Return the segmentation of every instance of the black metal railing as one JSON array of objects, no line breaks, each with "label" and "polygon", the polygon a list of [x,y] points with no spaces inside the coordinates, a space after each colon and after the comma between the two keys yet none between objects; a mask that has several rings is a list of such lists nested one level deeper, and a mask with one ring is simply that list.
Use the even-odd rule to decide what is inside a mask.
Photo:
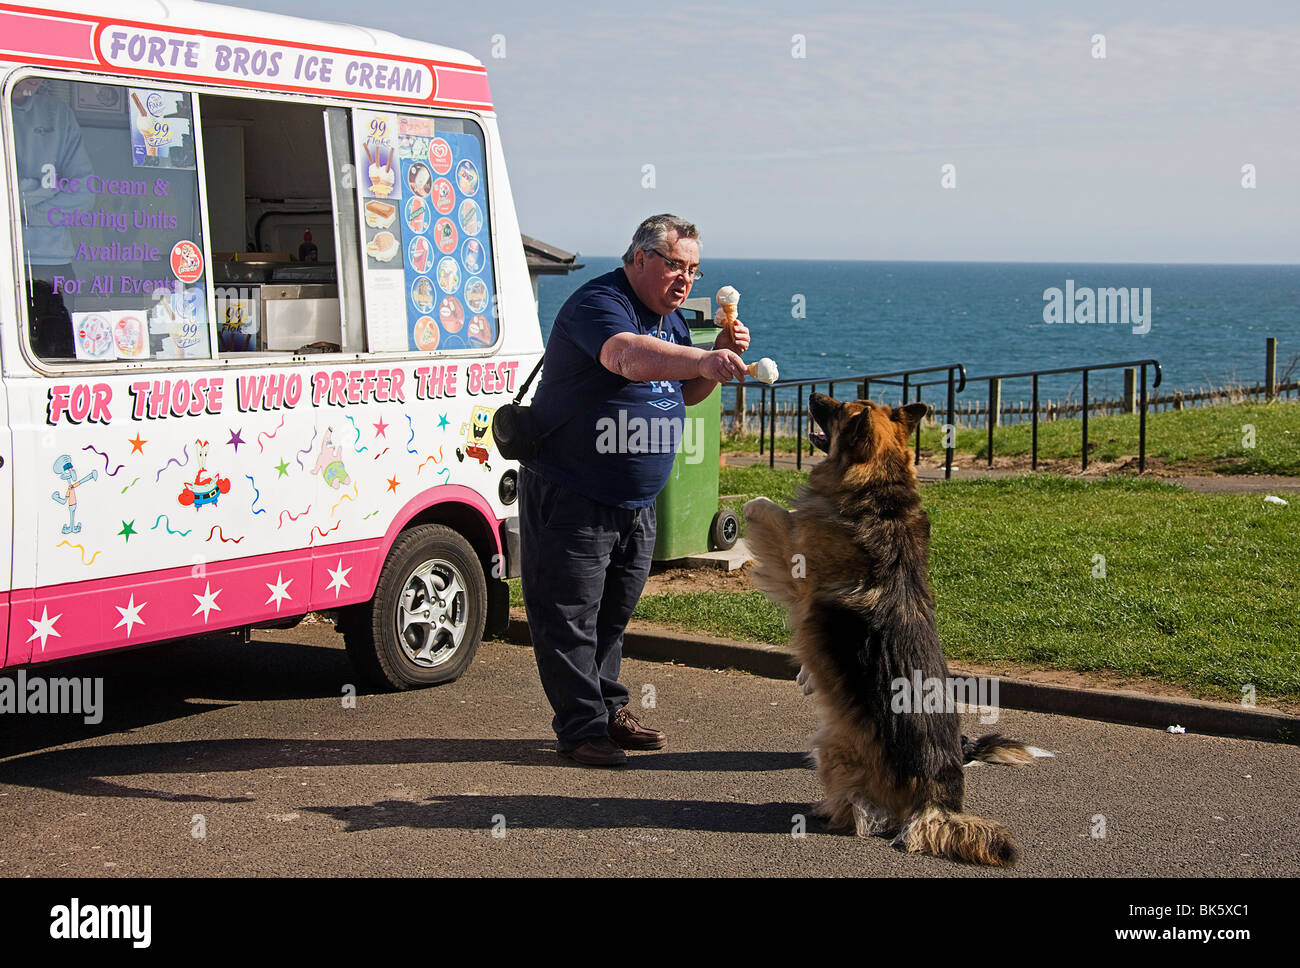
[{"label": "black metal railing", "polygon": [[[770,425],[769,467],[774,467],[778,391],[794,389],[797,395],[796,418],[796,468],[802,469],[803,441],[803,411],[804,387],[810,387],[814,393],[818,385],[827,384],[827,395],[834,397],[835,384],[855,384],[862,399],[868,398],[871,384],[881,384],[901,387],[902,403],[906,405],[911,390],[916,389],[918,401],[923,387],[947,384],[948,426],[955,424],[956,394],[963,392],[966,385],[965,366],[956,363],[886,373],[800,380],[782,380],[770,385],[746,380],[744,384],[745,390],[756,386],[760,392],[760,419],[759,454],[763,454],[765,436]],[[952,434],[945,434],[945,478],[950,478],[955,442]],[[914,382],[913,377],[940,372],[947,373],[943,379]],[[920,441],[920,424],[916,430],[916,462],[919,463]],[[768,399],[771,399],[771,420],[767,419]],[[813,452],[810,442],[809,453]]]},{"label": "black metal railing", "polygon": [[1139,398],[1139,472],[1145,471],[1145,453],[1147,398],[1147,368],[1154,368],[1154,381],[1151,385],[1152,390],[1159,387],[1162,379],[1162,368],[1154,358],[1136,361],[986,375],[972,378],[971,383],[988,380],[989,394],[986,419],[987,427],[987,466],[993,465],[993,439],[1002,381],[1020,378],[1031,378],[1032,384],[1031,468],[1036,471],[1038,463],[1039,377],[1078,373],[1082,375],[1081,405],[1082,421],[1082,469],[1086,470],[1088,465],[1088,385],[1090,372],[1113,369],[1140,369]]}]

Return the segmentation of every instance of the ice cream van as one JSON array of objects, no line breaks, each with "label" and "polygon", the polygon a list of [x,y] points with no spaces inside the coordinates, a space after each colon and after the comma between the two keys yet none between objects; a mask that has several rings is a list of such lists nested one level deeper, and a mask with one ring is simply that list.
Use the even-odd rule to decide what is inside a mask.
[{"label": "ice cream van", "polygon": [[0,655],[6,668],[230,630],[289,624],[311,611],[333,613],[362,674],[399,689],[453,679],[467,667],[483,634],[504,624],[517,558],[516,466],[494,453],[490,422],[540,357],[542,342],[485,69],[466,53],[375,31],[179,0],[0,4],[0,83],[5,189],[0,195],[0,222],[9,227],[0,246],[0,536],[13,551],[0,562]]}]

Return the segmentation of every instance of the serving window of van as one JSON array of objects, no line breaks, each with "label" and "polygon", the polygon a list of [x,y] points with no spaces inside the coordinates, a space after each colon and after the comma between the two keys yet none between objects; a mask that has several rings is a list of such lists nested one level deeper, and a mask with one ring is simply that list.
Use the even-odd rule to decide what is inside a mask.
[{"label": "serving window of van", "polygon": [[498,321],[483,129],[465,117],[404,114],[244,92],[188,91],[32,76],[13,85],[9,106],[14,128],[31,351],[45,363],[202,360],[321,353],[477,351],[497,343]]},{"label": "serving window of van", "polygon": [[26,76],[12,86],[8,108],[12,124],[31,350],[44,362],[71,362],[206,359],[212,356],[192,96],[186,92]]}]

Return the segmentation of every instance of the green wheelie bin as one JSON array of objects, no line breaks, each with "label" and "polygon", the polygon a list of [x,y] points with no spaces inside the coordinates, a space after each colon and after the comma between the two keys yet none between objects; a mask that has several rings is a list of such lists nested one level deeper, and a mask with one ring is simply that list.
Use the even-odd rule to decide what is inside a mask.
[{"label": "green wheelie bin", "polygon": [[[656,501],[657,534],[653,557],[655,561],[671,560],[715,550],[728,550],[735,544],[739,531],[739,519],[731,509],[719,510],[720,402],[721,387],[717,387],[705,400],[686,408],[686,422],[681,443],[668,480]],[[702,348],[711,348],[719,331],[711,325],[691,329],[692,344]]]}]

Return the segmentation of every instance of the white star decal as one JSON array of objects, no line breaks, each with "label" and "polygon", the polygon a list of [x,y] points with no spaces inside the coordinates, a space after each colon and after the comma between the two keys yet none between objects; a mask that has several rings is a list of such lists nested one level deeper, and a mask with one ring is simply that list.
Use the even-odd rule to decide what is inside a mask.
[{"label": "white star decal", "polygon": [[41,650],[44,651],[47,638],[51,635],[58,637],[62,637],[54,628],[54,624],[62,617],[62,613],[50,619],[47,609],[44,605],[40,621],[28,619],[29,623],[33,625],[34,631],[27,641],[29,642],[39,637],[41,641]]},{"label": "white star decal", "polygon": [[121,615],[121,619],[113,628],[118,628],[125,624],[127,629],[128,639],[134,624],[146,624],[140,616],[140,610],[149,603],[143,602],[139,605],[135,605],[132,592],[127,606],[114,606]]},{"label": "white star decal", "polygon": [[274,601],[279,612],[282,600],[292,600],[292,598],[287,592],[288,585],[292,583],[293,579],[283,580],[281,572],[277,572],[277,584],[266,583],[271,595],[264,604],[268,604]]},{"label": "white star decal", "polygon": [[335,590],[336,599],[338,598],[341,590],[344,586],[350,588],[350,584],[345,578],[352,568],[343,569],[341,557],[338,562],[337,569],[330,569],[328,570],[332,580],[327,586],[327,590],[331,589]]},{"label": "white star decal", "polygon": [[210,610],[221,610],[220,606],[216,605],[216,597],[222,592],[221,588],[214,592],[210,590],[210,583],[205,582],[205,593],[202,595],[192,593],[199,605],[191,615],[197,615],[201,610],[204,615],[205,625],[207,624]]}]

